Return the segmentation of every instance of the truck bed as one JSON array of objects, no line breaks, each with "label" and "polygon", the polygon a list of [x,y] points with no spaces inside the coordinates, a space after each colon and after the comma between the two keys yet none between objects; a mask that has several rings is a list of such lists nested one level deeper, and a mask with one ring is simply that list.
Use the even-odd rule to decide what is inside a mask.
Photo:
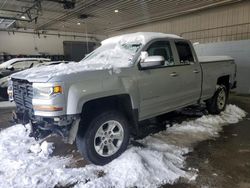
[{"label": "truck bed", "polygon": [[224,76],[229,76],[230,83],[233,84],[232,82],[234,82],[235,78],[235,65],[234,60],[232,57],[228,56],[199,56],[198,59],[200,63],[202,69],[203,75],[202,94],[202,99],[204,100],[212,97],[214,93],[216,88],[213,86],[215,86],[217,82],[217,78]]}]

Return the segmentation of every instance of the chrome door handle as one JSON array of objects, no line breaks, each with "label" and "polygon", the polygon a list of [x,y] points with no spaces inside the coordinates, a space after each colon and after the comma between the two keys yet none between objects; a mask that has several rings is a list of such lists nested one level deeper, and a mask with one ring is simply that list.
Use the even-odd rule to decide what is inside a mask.
[{"label": "chrome door handle", "polygon": [[199,72],[196,68],[194,71],[193,69],[193,73],[199,73],[200,71]]},{"label": "chrome door handle", "polygon": [[179,75],[175,72],[173,72],[169,75],[173,77],[175,77]]}]

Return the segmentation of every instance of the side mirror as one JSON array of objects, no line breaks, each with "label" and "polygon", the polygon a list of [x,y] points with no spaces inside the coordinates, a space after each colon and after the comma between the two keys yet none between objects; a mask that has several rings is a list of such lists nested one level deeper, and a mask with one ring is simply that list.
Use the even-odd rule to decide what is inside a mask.
[{"label": "side mirror", "polygon": [[5,69],[13,71],[14,69],[15,68],[11,65],[9,66]]},{"label": "side mirror", "polygon": [[139,64],[140,65],[140,69],[144,70],[147,69],[156,68],[161,66],[164,65],[165,61],[164,57],[162,56],[150,56],[146,57],[143,61],[142,59]]}]

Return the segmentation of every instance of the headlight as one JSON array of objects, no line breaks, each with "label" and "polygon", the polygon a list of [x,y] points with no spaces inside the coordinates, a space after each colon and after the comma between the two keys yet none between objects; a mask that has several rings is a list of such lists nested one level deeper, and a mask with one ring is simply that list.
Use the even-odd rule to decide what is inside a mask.
[{"label": "headlight", "polygon": [[33,97],[37,99],[48,99],[58,94],[63,94],[63,88],[62,84],[58,84],[44,83],[45,84],[41,83],[33,83],[33,95],[34,95]]}]

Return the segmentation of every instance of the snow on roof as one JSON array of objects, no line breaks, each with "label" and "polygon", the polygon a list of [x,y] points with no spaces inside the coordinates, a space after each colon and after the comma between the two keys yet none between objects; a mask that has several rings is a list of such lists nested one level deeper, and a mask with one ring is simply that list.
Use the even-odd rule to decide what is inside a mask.
[{"label": "snow on roof", "polygon": [[137,44],[140,43],[145,44],[151,40],[153,39],[160,38],[176,38],[178,39],[183,38],[177,35],[172,34],[168,34],[155,32],[136,32],[138,33],[133,33],[121,35],[113,37],[107,39],[102,41],[102,45],[105,44],[111,43],[115,43],[121,41],[133,43]]}]

